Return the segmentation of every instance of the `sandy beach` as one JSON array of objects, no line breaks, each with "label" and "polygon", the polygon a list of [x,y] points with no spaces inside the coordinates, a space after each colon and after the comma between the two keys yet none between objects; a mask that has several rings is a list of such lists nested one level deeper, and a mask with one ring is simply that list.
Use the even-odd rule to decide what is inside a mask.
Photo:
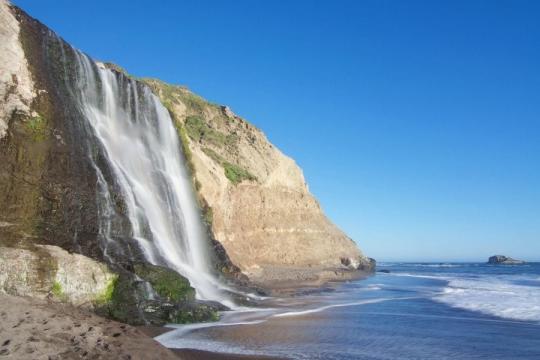
[{"label": "sandy beach", "polygon": [[228,359],[232,360],[259,359],[274,359],[276,358],[214,353],[191,349],[167,349],[151,338],[171,329],[161,327],[149,326],[135,327],[106,319],[98,316],[87,310],[69,305],[45,300],[0,294],[0,357],[4,359],[33,359],[42,360],[87,359],[122,359],[126,360],[147,359],[167,360],[171,359],[200,360],[215,360]]},{"label": "sandy beach", "polygon": [[102,318],[86,310],[63,304],[30,298],[9,296],[2,294],[0,298],[0,356],[6,359],[160,359],[179,359],[178,355],[158,343],[134,327]]}]

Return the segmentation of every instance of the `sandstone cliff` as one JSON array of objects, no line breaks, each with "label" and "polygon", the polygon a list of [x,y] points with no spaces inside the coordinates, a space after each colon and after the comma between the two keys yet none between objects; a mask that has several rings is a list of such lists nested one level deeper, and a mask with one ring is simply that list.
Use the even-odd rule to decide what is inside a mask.
[{"label": "sandstone cliff", "polygon": [[[372,269],[373,263],[361,253],[355,243],[326,217],[316,199],[310,194],[301,170],[292,159],[286,156],[270,143],[262,131],[233,113],[230,108],[210,103],[181,86],[173,86],[154,79],[144,79],[170,111],[182,138],[186,155],[190,161],[195,185],[208,221],[216,240],[222,244],[233,264],[239,267],[251,280],[267,284],[275,281],[328,279],[343,276],[342,268]],[[308,274],[300,269],[312,269]]]}]

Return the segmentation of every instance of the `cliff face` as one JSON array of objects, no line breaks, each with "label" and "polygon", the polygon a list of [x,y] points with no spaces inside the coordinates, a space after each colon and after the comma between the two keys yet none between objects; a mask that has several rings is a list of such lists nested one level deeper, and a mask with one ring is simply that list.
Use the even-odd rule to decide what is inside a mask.
[{"label": "cliff face", "polygon": [[[326,278],[343,276],[339,269],[350,268],[371,269],[373,265],[361,252],[355,243],[326,218],[317,200],[310,194],[301,170],[292,159],[284,155],[270,143],[260,130],[235,114],[228,107],[211,104],[183,87],[169,85],[155,79],[145,79],[146,83],[151,87],[171,113],[184,143],[184,151],[191,164],[194,180],[206,218],[217,241],[222,244],[231,260],[253,281],[267,283],[275,281],[298,280],[314,280],[321,275]],[[308,275],[299,269],[313,269]]]},{"label": "cliff face", "polygon": [[[132,235],[132,230],[126,218],[123,197],[115,183],[102,149],[85,126],[85,117],[73,96],[73,84],[85,79],[77,78],[77,59],[73,49],[45,26],[4,0],[0,0],[0,184],[0,293],[46,298],[92,307],[100,313],[119,320],[136,324],[216,320],[216,307],[195,302],[195,292],[186,279],[173,270],[149,264]],[[99,198],[104,195],[98,184],[107,182],[113,210],[104,214]],[[101,220],[105,217],[114,218],[107,230],[111,241],[103,238]],[[123,75],[118,74],[118,80],[127,80]]]},{"label": "cliff face", "polygon": [[[126,217],[123,196],[116,186],[114,176],[110,171],[102,149],[85,128],[82,114],[70,95],[69,84],[76,82],[76,61],[70,54],[70,47],[44,26],[4,0],[0,0],[0,172],[0,246],[22,249],[39,257],[42,252],[38,245],[52,245],[108,263],[128,282],[134,279],[134,264],[146,261],[133,237],[131,227]],[[234,114],[229,108],[209,103],[185,88],[166,84],[158,80],[144,79],[144,83],[150,87],[168,109],[178,130],[204,216],[213,236],[221,270],[226,273],[239,270],[254,282],[266,285],[290,280],[319,282],[349,276],[355,269],[372,270],[373,262],[361,253],[356,244],[326,218],[317,201],[309,192],[302,173],[297,165],[272,145],[261,131]],[[104,245],[100,220],[103,215],[97,200],[100,190],[96,166],[107,185],[114,208],[114,219],[109,230],[113,242]],[[128,81],[121,69],[112,67],[120,81]]]}]

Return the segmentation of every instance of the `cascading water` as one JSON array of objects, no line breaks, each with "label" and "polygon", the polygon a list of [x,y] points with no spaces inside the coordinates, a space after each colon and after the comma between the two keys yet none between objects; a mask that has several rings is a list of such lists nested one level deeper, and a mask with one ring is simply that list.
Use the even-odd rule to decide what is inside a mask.
[{"label": "cascading water", "polygon": [[[60,48],[66,79],[66,88],[86,124],[97,140],[96,142],[105,158],[116,187],[121,192],[132,232],[131,237],[135,239],[149,262],[169,266],[188,278],[200,299],[218,301],[230,307],[235,307],[216,277],[212,274],[208,241],[189,175],[185,166],[177,133],[169,113],[147,87],[136,81],[92,61],[89,57],[70,47],[56,38]],[[115,209],[107,181],[96,161],[96,156],[90,151],[89,156],[96,170],[98,195],[98,210],[100,219],[100,234],[105,242],[105,256],[107,256],[107,247],[115,242],[111,232]]]}]

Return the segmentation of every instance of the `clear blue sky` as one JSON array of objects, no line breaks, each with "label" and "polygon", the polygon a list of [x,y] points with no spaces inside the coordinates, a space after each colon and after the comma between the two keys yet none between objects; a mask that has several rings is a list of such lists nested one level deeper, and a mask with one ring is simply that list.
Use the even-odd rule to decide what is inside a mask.
[{"label": "clear blue sky", "polygon": [[355,239],[367,254],[380,260],[485,260],[489,255],[500,253],[531,260],[540,260],[540,1],[156,1],[67,1],[17,0],[13,1],[59,33],[64,39],[98,59],[113,61],[137,76],[149,76],[184,85],[212,101],[230,105],[233,110],[265,131],[271,141],[296,160],[304,170],[307,181],[330,218]]}]

